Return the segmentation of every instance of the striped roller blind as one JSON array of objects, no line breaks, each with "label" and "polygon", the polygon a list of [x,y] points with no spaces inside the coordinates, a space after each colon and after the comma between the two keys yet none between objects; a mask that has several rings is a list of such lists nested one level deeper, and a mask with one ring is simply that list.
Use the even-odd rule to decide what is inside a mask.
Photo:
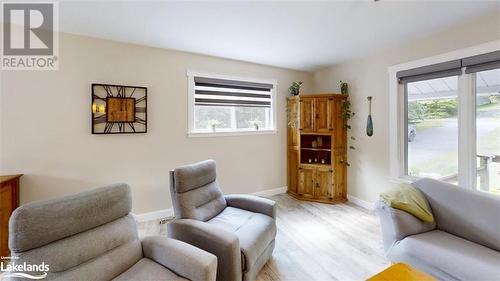
[{"label": "striped roller blind", "polygon": [[195,87],[195,106],[227,106],[250,107],[259,107],[270,108],[272,99],[271,95],[273,87],[273,84],[251,82],[220,79],[201,77],[194,77]]}]

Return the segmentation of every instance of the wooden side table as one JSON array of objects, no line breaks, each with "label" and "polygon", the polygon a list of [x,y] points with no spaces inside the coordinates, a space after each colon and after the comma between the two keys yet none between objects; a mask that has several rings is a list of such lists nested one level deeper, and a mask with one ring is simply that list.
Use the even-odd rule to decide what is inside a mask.
[{"label": "wooden side table", "polygon": [[19,206],[19,180],[22,175],[7,175],[5,176],[0,176],[0,256],[9,256],[10,252],[8,246],[8,236],[9,230],[8,226],[11,213]]},{"label": "wooden side table", "polygon": [[402,263],[394,264],[383,271],[367,279],[367,281],[437,281],[437,279],[406,264]]}]

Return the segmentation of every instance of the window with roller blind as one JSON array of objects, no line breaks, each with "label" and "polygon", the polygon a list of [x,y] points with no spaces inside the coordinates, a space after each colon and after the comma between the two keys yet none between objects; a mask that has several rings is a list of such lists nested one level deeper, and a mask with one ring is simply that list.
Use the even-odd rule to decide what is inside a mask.
[{"label": "window with roller blind", "polygon": [[189,130],[188,134],[192,136],[209,136],[243,134],[262,134],[275,132],[275,98],[276,82],[271,80],[231,77],[227,76],[193,73],[188,73],[189,87]]}]

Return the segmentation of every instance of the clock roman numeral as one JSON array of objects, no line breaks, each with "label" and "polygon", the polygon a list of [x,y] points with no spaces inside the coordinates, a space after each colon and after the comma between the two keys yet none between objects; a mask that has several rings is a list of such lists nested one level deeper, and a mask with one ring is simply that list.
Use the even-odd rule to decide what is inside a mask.
[{"label": "clock roman numeral", "polygon": [[146,125],[146,120],[143,119],[139,117],[136,117],[135,120],[137,123],[144,125]]},{"label": "clock roman numeral", "polygon": [[143,96],[143,97],[136,99],[136,104],[146,100],[146,96]]},{"label": "clock roman numeral", "polygon": [[132,97],[135,92],[137,88],[133,88],[133,89],[129,97]]},{"label": "clock roman numeral", "polygon": [[113,97],[112,91],[110,87],[106,85],[103,85],[103,87],[105,90],[107,94],[106,96],[109,97]]},{"label": "clock roman numeral", "polygon": [[133,131],[134,132],[136,132],[135,129],[134,125],[132,124],[134,123],[126,123],[129,124],[129,125]]},{"label": "clock roman numeral", "polygon": [[107,133],[111,133],[112,129],[114,125],[114,123],[106,123],[105,129],[104,132]]},{"label": "clock roman numeral", "polygon": [[125,95],[126,89],[125,87],[118,86],[116,87],[117,91],[117,97],[120,97],[125,98],[126,94]]}]

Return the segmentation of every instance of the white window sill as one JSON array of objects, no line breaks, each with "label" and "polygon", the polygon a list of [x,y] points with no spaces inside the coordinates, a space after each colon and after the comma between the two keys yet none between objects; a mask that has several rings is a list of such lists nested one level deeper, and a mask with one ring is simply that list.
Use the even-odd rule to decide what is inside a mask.
[{"label": "white window sill", "polygon": [[208,131],[207,132],[199,131],[189,132],[187,133],[188,137],[216,137],[233,136],[237,136],[258,135],[262,135],[277,134],[277,130],[251,130],[246,131],[220,131],[216,132]]}]

